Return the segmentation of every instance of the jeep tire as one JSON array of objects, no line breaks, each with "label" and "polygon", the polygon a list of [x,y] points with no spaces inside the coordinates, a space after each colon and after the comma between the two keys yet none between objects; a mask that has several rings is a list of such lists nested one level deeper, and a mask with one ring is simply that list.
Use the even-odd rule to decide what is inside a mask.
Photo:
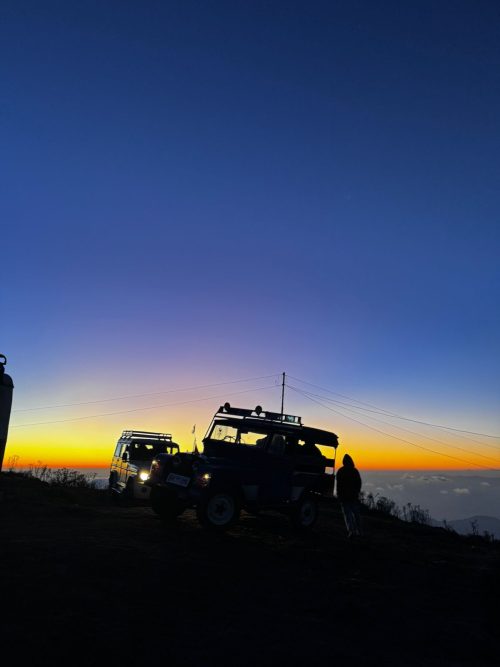
[{"label": "jeep tire", "polygon": [[129,477],[122,495],[123,495],[123,499],[125,502],[129,502],[133,501],[135,497],[134,488],[135,482],[135,478],[133,477]]},{"label": "jeep tire", "polygon": [[112,496],[114,496],[116,492],[115,486],[117,479],[117,475],[115,471],[111,472],[109,476],[108,489],[108,493]]},{"label": "jeep tire", "polygon": [[310,530],[314,525],[318,516],[318,502],[311,493],[304,493],[296,504],[292,511],[291,516],[292,523],[295,528],[299,530]]},{"label": "jeep tire", "polygon": [[220,490],[211,493],[198,504],[197,509],[197,516],[200,523],[203,527],[217,531],[223,531],[229,528],[237,522],[240,512],[240,504],[237,495],[231,491]]}]

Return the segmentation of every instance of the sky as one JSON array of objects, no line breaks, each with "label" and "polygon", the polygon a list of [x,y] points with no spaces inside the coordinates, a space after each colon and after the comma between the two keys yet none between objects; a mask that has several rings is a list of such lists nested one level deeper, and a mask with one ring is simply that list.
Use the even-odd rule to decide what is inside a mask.
[{"label": "sky", "polygon": [[[4,0],[0,7],[1,144],[0,207],[2,258],[0,345],[16,387],[6,457],[56,466],[108,466],[116,439],[125,428],[171,432],[186,450],[202,437],[215,410],[226,399],[239,406],[280,408],[280,372],[288,373],[285,410],[339,434],[342,453],[349,451],[364,469],[500,468],[500,235],[498,186],[500,171],[500,8],[497,2],[251,1],[38,2]],[[465,433],[421,425],[421,421],[473,432]]]}]

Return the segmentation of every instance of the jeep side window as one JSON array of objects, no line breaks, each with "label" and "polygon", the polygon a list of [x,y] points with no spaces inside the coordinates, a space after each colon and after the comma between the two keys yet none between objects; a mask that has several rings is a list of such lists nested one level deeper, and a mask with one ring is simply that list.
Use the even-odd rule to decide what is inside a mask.
[{"label": "jeep side window", "polygon": [[267,442],[268,434],[260,432],[257,432],[240,430],[239,435],[239,442],[245,445],[261,447],[265,447]]},{"label": "jeep side window", "polygon": [[298,451],[299,455],[311,457],[319,457],[323,455],[315,443],[311,440],[299,440],[299,444]]},{"label": "jeep side window", "polygon": [[121,456],[122,443],[120,442],[118,442],[116,446],[114,456],[119,457]]},{"label": "jeep side window", "polygon": [[230,442],[235,442],[237,438],[238,433],[236,428],[229,426],[225,424],[215,424],[210,435],[210,439],[223,441]]},{"label": "jeep side window", "polygon": [[138,442],[133,444],[131,454],[131,458],[141,461],[142,460],[148,460],[152,458],[153,452],[153,446],[150,444]]},{"label": "jeep side window", "polygon": [[152,455],[154,457],[161,453],[167,453],[171,454],[175,453],[178,449],[177,445],[174,443],[162,443],[154,445]]}]

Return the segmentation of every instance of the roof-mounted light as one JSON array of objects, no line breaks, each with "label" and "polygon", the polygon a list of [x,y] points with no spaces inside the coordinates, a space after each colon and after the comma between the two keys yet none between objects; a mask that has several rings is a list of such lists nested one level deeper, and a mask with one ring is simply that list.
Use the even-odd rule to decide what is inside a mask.
[{"label": "roof-mounted light", "polygon": [[291,425],[302,425],[301,418],[297,416],[278,413],[263,410],[262,406],[258,405],[253,409],[249,409],[233,407],[227,402],[220,407],[216,414],[230,415],[235,417],[248,418],[284,423]]}]

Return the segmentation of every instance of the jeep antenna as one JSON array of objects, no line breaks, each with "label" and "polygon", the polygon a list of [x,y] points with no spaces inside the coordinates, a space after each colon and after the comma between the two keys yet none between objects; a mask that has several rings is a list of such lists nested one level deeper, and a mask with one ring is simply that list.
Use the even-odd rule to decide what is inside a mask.
[{"label": "jeep antenna", "polygon": [[281,410],[281,421],[283,421],[284,411],[284,402],[285,382],[285,372],[283,372],[282,375],[282,391]]}]

